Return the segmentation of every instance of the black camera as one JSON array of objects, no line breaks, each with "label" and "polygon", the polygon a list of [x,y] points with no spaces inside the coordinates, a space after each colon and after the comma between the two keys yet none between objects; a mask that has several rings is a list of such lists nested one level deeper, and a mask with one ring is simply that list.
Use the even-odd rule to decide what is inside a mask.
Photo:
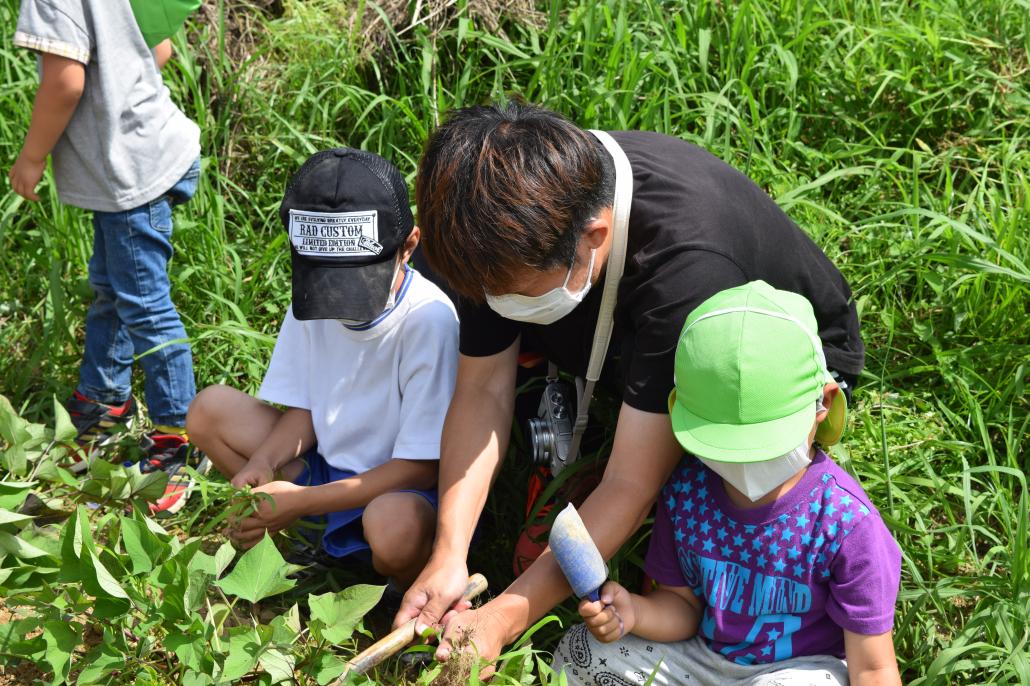
[{"label": "black camera", "polygon": [[576,457],[570,454],[576,414],[576,392],[571,383],[558,380],[548,380],[539,405],[538,417],[527,420],[527,432],[531,461],[536,465],[550,466],[552,473],[556,474]]}]

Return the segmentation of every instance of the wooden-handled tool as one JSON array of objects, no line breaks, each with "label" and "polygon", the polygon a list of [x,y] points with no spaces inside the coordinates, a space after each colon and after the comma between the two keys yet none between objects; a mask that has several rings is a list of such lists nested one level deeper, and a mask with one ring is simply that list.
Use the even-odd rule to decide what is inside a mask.
[{"label": "wooden-handled tool", "polygon": [[[343,678],[350,673],[363,674],[390,656],[394,654],[415,640],[416,636],[415,628],[416,620],[411,619],[365,650],[348,661],[347,668],[340,680],[333,685],[338,686],[343,683]],[[469,577],[462,599],[470,600],[487,589],[487,580],[482,574],[476,573]]]}]

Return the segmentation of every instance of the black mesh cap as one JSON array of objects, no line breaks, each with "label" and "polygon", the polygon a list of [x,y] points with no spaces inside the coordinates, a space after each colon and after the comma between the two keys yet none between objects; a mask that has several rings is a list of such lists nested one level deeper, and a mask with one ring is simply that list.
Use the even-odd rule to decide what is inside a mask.
[{"label": "black mesh cap", "polygon": [[280,218],[289,237],[292,257],[293,315],[300,320],[340,318],[367,321],[382,313],[388,299],[398,251],[412,231],[414,224],[408,201],[407,187],[399,171],[389,162],[376,154],[349,148],[337,148],[312,155],[289,181],[279,210]]}]

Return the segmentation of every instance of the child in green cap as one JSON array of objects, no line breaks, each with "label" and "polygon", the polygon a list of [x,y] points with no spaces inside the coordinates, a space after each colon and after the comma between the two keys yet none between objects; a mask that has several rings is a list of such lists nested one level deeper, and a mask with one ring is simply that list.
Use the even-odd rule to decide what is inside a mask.
[{"label": "child in green cap", "polygon": [[579,608],[586,623],[568,631],[555,653],[555,669],[564,670],[570,684],[754,684],[901,684],[891,634],[900,575],[900,550],[861,486],[822,450],[838,440],[844,426],[845,398],[826,368],[812,307],[804,297],[757,281],[718,293],[698,307],[685,322],[675,355],[675,388],[670,398],[670,418],[676,437],[688,452],[661,494],[644,570],[659,584],[649,596],[634,595],[613,581],[603,586],[599,602],[582,601]]}]

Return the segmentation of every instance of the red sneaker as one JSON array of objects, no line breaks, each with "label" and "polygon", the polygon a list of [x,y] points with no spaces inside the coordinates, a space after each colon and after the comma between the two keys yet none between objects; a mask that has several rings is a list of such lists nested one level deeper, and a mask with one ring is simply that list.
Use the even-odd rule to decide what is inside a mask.
[{"label": "red sneaker", "polygon": [[164,513],[170,515],[179,512],[187,501],[195,485],[187,468],[190,461],[196,461],[196,471],[205,474],[211,464],[200,451],[194,450],[185,436],[177,434],[165,434],[153,432],[143,437],[141,444],[146,456],[139,463],[141,472],[146,473],[162,470],[169,476],[164,495],[149,506],[152,514]]},{"label": "red sneaker", "polygon": [[81,473],[85,470],[99,448],[113,440],[116,434],[111,430],[118,426],[123,426],[127,429],[131,427],[137,412],[136,402],[131,395],[125,402],[117,405],[111,405],[94,401],[75,391],[72,397],[64,404],[77,431],[74,448],[69,454],[73,462],[68,468],[74,473]]}]

